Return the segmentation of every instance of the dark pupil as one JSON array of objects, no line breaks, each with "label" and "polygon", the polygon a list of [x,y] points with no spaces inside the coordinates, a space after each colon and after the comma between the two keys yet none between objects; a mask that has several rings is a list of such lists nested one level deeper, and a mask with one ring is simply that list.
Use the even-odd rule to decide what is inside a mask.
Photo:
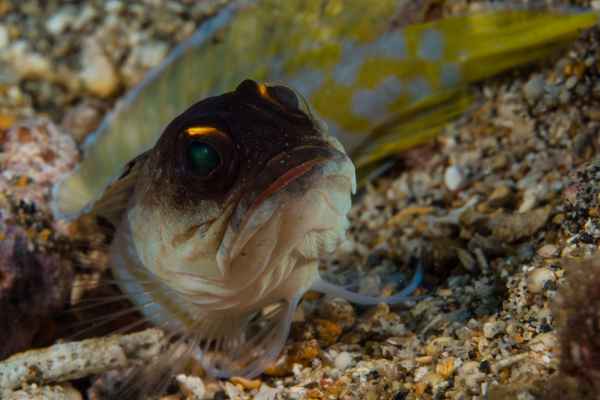
[{"label": "dark pupil", "polygon": [[191,167],[194,173],[203,176],[209,175],[213,170],[219,166],[220,162],[219,154],[208,144],[200,142],[192,142],[188,149],[188,159]]}]

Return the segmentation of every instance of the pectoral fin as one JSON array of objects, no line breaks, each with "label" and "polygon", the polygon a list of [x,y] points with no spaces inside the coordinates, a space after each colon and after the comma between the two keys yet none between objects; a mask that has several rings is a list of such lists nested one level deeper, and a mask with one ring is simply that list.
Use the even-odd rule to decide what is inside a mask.
[{"label": "pectoral fin", "polygon": [[293,300],[276,303],[246,318],[230,318],[224,317],[222,321],[210,321],[212,331],[204,332],[194,353],[196,358],[211,375],[224,378],[234,376],[255,377],[264,371],[277,357],[280,353],[288,336],[294,312],[299,302],[299,297]]}]

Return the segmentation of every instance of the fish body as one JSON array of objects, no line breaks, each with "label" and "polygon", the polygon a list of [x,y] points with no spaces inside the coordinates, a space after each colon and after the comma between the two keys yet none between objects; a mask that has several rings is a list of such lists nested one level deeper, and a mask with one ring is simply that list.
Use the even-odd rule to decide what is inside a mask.
[{"label": "fish body", "polygon": [[[111,247],[111,266],[117,283],[149,320],[186,339],[194,355],[211,374],[255,376],[280,352],[289,330],[292,314],[304,292],[310,289],[339,296],[360,304],[396,303],[404,300],[420,282],[422,273],[420,268],[404,290],[389,298],[369,298],[324,281],[318,273],[318,258],[336,248],[345,233],[351,196],[356,188],[355,165],[361,169],[437,134],[447,121],[463,113],[470,103],[466,85],[510,68],[543,58],[596,22],[596,14],[502,10],[398,28],[392,23],[399,6],[397,0],[365,1],[261,0],[229,6],[180,47],[109,115],[96,133],[85,143],[85,158],[76,172],[54,188],[54,207],[56,217],[76,217],[86,212],[110,222],[117,229]],[[260,85],[246,76],[260,81],[283,82]]]},{"label": "fish body", "polygon": [[309,101],[315,112],[349,152],[362,177],[376,162],[436,136],[448,121],[462,114],[471,105],[471,98],[465,90],[469,84],[494,75],[507,69],[544,58],[571,41],[584,29],[597,23],[597,13],[583,12],[503,9],[460,16],[398,28],[395,19],[403,4],[397,0],[362,1],[320,0],[258,0],[233,3],[200,27],[192,37],[182,44],[108,115],[99,129],[84,145],[85,157],[77,172],[56,187],[54,209],[59,217],[77,216],[84,207],[100,195],[108,183],[128,161],[152,146],[163,128],[172,118],[198,99],[229,91],[244,79],[280,82],[295,88]]},{"label": "fish body", "polygon": [[[171,332],[176,332],[192,342],[191,347],[202,355],[197,357],[207,370],[218,376],[257,375],[279,352],[287,336],[293,313],[301,297],[318,279],[318,258],[336,248],[348,225],[347,214],[356,185],[354,166],[337,140],[328,135],[293,91],[283,86],[267,86],[246,80],[234,91],[197,102],[168,124],[155,146],[131,162],[124,174],[109,187],[90,212],[115,225],[116,232],[110,252],[113,274],[124,292],[128,293],[147,319]],[[256,317],[267,306],[275,307],[277,311],[267,317]],[[259,328],[250,327],[257,320],[263,325]]]}]

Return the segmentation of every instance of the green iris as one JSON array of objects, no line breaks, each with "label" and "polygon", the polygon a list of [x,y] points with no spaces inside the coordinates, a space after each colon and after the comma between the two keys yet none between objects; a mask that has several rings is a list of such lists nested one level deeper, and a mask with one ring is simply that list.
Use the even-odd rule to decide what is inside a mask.
[{"label": "green iris", "polygon": [[187,156],[191,167],[194,173],[201,176],[207,176],[218,167],[221,161],[218,152],[208,144],[200,142],[191,142],[187,151]]}]

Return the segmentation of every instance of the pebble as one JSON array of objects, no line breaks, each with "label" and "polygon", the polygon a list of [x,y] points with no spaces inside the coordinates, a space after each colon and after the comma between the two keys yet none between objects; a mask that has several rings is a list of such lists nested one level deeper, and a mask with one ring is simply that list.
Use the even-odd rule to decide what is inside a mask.
[{"label": "pebble", "polygon": [[498,186],[492,193],[488,199],[488,203],[490,207],[498,208],[501,207],[507,207],[511,205],[515,200],[515,196],[512,190],[507,186]]},{"label": "pebble", "polygon": [[280,389],[271,387],[265,384],[262,384],[258,393],[254,396],[254,400],[275,400],[277,395],[280,391]]},{"label": "pebble", "polygon": [[18,74],[22,79],[41,79],[52,80],[54,75],[52,70],[50,61],[42,55],[30,50],[28,43],[21,41],[17,41],[7,49],[5,54],[3,54]]},{"label": "pebble", "polygon": [[345,299],[328,297],[321,301],[317,311],[319,316],[324,319],[332,321],[338,324],[344,330],[353,326],[356,320],[356,314],[353,306]]},{"label": "pebble", "polygon": [[547,105],[551,106],[556,104],[558,101],[561,90],[560,86],[556,85],[546,85],[545,88],[545,94],[546,92],[545,99],[544,99]]},{"label": "pebble", "polygon": [[500,320],[496,320],[492,321],[489,321],[483,324],[483,331],[485,338],[492,339],[498,335],[503,333],[505,331],[506,323]]},{"label": "pebble", "polygon": [[72,135],[76,142],[82,143],[89,133],[95,130],[100,124],[103,114],[101,109],[91,102],[83,102],[71,108],[66,112],[61,125]]},{"label": "pebble", "polygon": [[233,377],[229,380],[234,384],[239,385],[246,389],[257,389],[261,386],[262,382],[260,379],[256,379],[252,380],[241,377]]},{"label": "pebble", "polygon": [[549,258],[554,257],[558,255],[558,250],[557,246],[550,244],[546,244],[538,249],[537,254],[541,257],[545,258]]},{"label": "pebble", "polygon": [[480,363],[475,361],[467,361],[458,369],[457,374],[457,383],[462,384],[468,388],[472,391],[478,391],[479,383],[485,379],[485,374],[480,371],[479,367]]},{"label": "pebble", "polygon": [[549,282],[554,282],[556,279],[555,275],[551,269],[544,267],[535,269],[528,274],[527,284],[528,290],[532,293],[539,293],[543,292],[545,285]]},{"label": "pebble", "polygon": [[54,35],[58,35],[64,32],[70,26],[74,19],[76,14],[76,9],[72,6],[66,6],[60,9],[46,20],[45,27],[47,31]]},{"label": "pebble", "polygon": [[194,376],[188,376],[181,374],[176,376],[176,379],[179,387],[188,400],[201,400],[205,398],[206,390],[203,382],[201,378]]},{"label": "pebble", "polygon": [[80,30],[84,28],[88,24],[92,22],[92,20],[98,16],[98,12],[94,6],[90,4],[85,4],[75,19],[71,21],[71,25],[72,29],[76,30]]},{"label": "pebble", "polygon": [[471,272],[475,272],[477,264],[477,263],[474,257],[467,251],[461,248],[456,248],[456,253],[462,266],[468,271]]},{"label": "pebble", "polygon": [[0,24],[0,49],[7,47],[10,41],[9,36],[8,30],[5,26]]},{"label": "pebble", "polygon": [[121,1],[117,0],[110,0],[105,3],[105,9],[107,13],[118,13],[122,11],[124,7],[124,5]]},{"label": "pebble", "polygon": [[454,191],[458,190],[464,186],[466,182],[465,172],[459,166],[453,165],[446,169],[444,176],[444,181],[446,186],[449,190]]},{"label": "pebble", "polygon": [[436,370],[435,372],[441,376],[446,379],[453,375],[453,374],[456,369],[456,361],[454,357],[448,357],[448,358],[441,360],[436,366]]},{"label": "pebble", "polygon": [[543,76],[540,74],[535,74],[523,87],[524,94],[527,100],[531,103],[535,102],[541,98],[544,92],[544,88],[545,82]]},{"label": "pebble", "polygon": [[520,213],[524,213],[530,211],[537,205],[538,199],[537,193],[538,189],[535,187],[528,187],[523,194],[523,199],[520,205],[518,210]]},{"label": "pebble", "polygon": [[340,325],[334,322],[322,319],[317,319],[313,322],[315,322],[316,334],[319,340],[322,344],[326,346],[334,344],[342,333],[342,329]]},{"label": "pebble", "polygon": [[574,76],[569,77],[565,83],[565,87],[568,89],[572,89],[573,88],[577,85],[578,81],[578,80],[577,76],[573,75]]},{"label": "pebble", "polygon": [[105,54],[99,42],[93,38],[86,41],[81,57],[81,62],[83,66],[80,76],[86,88],[93,94],[103,98],[109,97],[115,94],[118,89],[120,84],[119,79],[114,67],[109,58]]},{"label": "pebble", "polygon": [[350,353],[343,351],[336,356],[334,360],[334,364],[336,368],[343,371],[347,369],[352,363],[352,357]]},{"label": "pebble", "polygon": [[142,45],[134,46],[126,60],[121,71],[125,82],[128,86],[132,86],[141,81],[148,69],[157,65],[165,58],[168,50],[168,46],[166,43],[159,41],[154,41]]},{"label": "pebble", "polygon": [[513,242],[525,237],[530,237],[545,225],[550,215],[552,208],[548,206],[521,213],[514,214],[496,213],[489,223],[489,228],[491,229],[493,237],[499,240],[507,242]]},{"label": "pebble", "polygon": [[242,399],[243,397],[243,391],[240,389],[235,385],[229,382],[225,382],[225,391],[227,395],[231,399]]}]

